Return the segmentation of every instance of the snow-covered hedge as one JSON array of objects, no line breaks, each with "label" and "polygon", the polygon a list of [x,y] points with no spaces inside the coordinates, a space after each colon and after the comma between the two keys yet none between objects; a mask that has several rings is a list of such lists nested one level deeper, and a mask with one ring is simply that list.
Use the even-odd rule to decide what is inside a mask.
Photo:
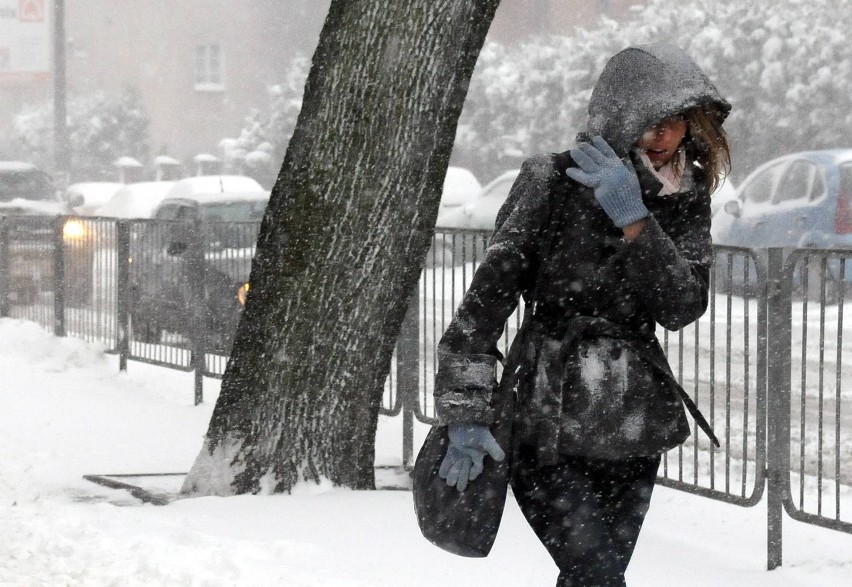
[{"label": "snow-covered hedge", "polygon": [[[148,133],[149,119],[136,92],[128,90],[118,95],[108,95],[102,92],[93,95],[73,97],[67,103],[68,134],[73,176],[78,179],[96,179],[114,176],[112,162],[122,156],[130,156],[142,161],[147,159],[149,147]],[[32,161],[47,169],[52,169],[54,143],[53,136],[54,116],[52,103],[29,108],[14,117],[13,139],[18,157]]]},{"label": "snow-covered hedge", "polygon": [[[470,168],[485,181],[518,164],[529,154],[567,149],[586,122],[586,108],[592,87],[609,56],[627,46],[665,40],[679,45],[688,51],[735,107],[727,124],[734,150],[733,177],[736,183],[760,163],[781,154],[804,149],[852,146],[852,64],[846,32],[852,30],[852,0],[722,0],[651,0],[620,21],[604,18],[591,28],[566,31],[566,35],[535,38],[510,47],[488,42],[480,55],[457,132],[454,158],[456,163]],[[299,110],[309,61],[301,57],[294,61],[284,82],[271,87],[268,111],[252,111],[238,140],[247,153],[265,141],[274,146],[274,160],[280,165]]]},{"label": "snow-covered hedge", "polygon": [[511,48],[489,43],[481,53],[457,134],[456,147],[465,160],[481,161],[477,176],[489,178],[505,168],[515,166],[524,156],[534,152],[565,150],[585,124],[587,99],[608,56],[629,45],[665,40],[685,48],[734,106],[728,125],[734,148],[734,179],[741,178],[757,165],[780,154],[806,149],[852,146],[852,63],[847,34],[852,28],[852,0],[751,0],[747,2],[693,0],[686,2],[652,0],[621,22],[605,19],[596,26],[568,36],[537,38]]},{"label": "snow-covered hedge", "polygon": [[227,142],[227,147],[220,145],[227,156],[228,151],[242,150],[250,162],[252,157],[260,159],[259,153],[268,153],[268,160],[264,159],[264,163],[273,167],[273,172],[277,174],[301,109],[303,92],[310,64],[306,57],[299,55],[290,62],[282,82],[271,85],[267,88],[268,105],[263,110],[255,109],[250,112],[238,137]]}]

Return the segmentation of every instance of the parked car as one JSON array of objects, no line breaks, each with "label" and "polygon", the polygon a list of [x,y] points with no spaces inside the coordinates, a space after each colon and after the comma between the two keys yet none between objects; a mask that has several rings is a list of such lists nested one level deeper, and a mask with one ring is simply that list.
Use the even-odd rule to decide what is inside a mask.
[{"label": "parked car", "polygon": [[440,211],[436,224],[438,228],[493,230],[499,209],[505,201],[514,182],[520,170],[516,169],[504,172],[483,187],[470,199],[462,205]]},{"label": "parked car", "polygon": [[149,181],[126,184],[122,185],[105,204],[95,211],[95,215],[100,216],[127,219],[152,219],[158,207],[165,198],[191,197],[196,194],[205,194],[221,192],[252,192],[263,191],[261,185],[253,179],[245,176],[214,175],[210,176],[196,176],[174,181]]},{"label": "parked car", "polygon": [[[34,302],[40,292],[53,291],[55,234],[60,229],[55,218],[72,215],[73,211],[58,195],[51,177],[33,164],[17,161],[1,161],[0,166],[0,217],[7,217],[8,231],[6,237],[9,248],[9,300],[12,304],[28,305]],[[71,304],[83,303],[90,297],[92,289],[92,259],[90,237],[87,226],[77,218],[65,218],[61,227],[64,246],[65,284],[65,302]]]},{"label": "parked car", "polygon": [[106,203],[124,184],[116,182],[92,181],[94,182],[79,182],[68,186],[63,195],[63,199],[67,202],[68,206],[77,214],[84,216],[90,216],[94,215],[95,211]]},{"label": "parked car", "polygon": [[57,197],[53,181],[49,175],[33,164],[17,161],[0,161],[0,202],[5,210],[15,207],[29,207],[29,211],[36,212],[47,210],[51,213],[62,213],[68,210]]},{"label": "parked car", "polygon": [[[241,191],[194,191],[184,188],[177,189],[181,179],[174,187],[157,207],[151,221],[138,225],[138,234],[132,235],[130,274],[130,310],[133,338],[144,342],[159,343],[164,331],[191,340],[193,332],[193,317],[206,327],[208,349],[229,352],[249,287],[248,280],[259,226],[269,198],[269,192],[260,189]],[[202,263],[203,295],[199,296],[193,289],[193,258]]]},{"label": "parked car", "polygon": [[493,230],[498,212],[505,200],[520,170],[511,170],[503,173],[480,189],[475,195],[462,205],[440,209],[436,224],[435,244],[427,256],[427,266],[451,265],[482,259],[489,234],[480,234],[460,233],[461,230],[469,231],[476,230],[489,232]]},{"label": "parked car", "polygon": [[[794,153],[771,160],[753,171],[737,190],[735,199],[728,201],[713,219],[711,233],[716,244],[759,249],[778,247],[788,251],[801,248],[852,249],[852,148]],[[846,281],[852,281],[852,267],[846,267]],[[836,273],[838,264],[834,262],[828,268]],[[741,272],[738,266],[734,272],[738,276]]]},{"label": "parked car", "polygon": [[443,185],[438,218],[460,209],[476,198],[482,187],[480,183],[472,172],[464,168],[455,166],[448,167]]},{"label": "parked car", "polygon": [[475,199],[483,187],[472,172],[464,168],[454,166],[450,166],[447,170],[442,190],[442,194],[436,224],[439,229],[436,233],[435,242],[438,246],[433,246],[427,254],[426,263],[427,267],[446,265],[453,263],[453,257],[452,248],[443,242],[444,236],[440,231],[442,218],[453,214],[462,209]]},{"label": "parked car", "polygon": [[813,247],[826,248],[852,248],[852,149],[793,153],[773,160],[761,166],[749,175],[737,191],[737,197],[726,203],[713,224],[712,232],[715,242],[719,244],[754,248],[781,247],[789,249]]}]

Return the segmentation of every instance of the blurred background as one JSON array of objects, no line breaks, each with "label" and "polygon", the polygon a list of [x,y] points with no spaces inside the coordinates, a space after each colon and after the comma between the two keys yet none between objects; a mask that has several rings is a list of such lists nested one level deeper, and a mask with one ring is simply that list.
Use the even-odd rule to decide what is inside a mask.
[{"label": "blurred background", "polygon": [[[269,190],[279,168],[300,107],[304,82],[329,2],[325,0],[193,0],[136,2],[129,0],[0,0],[0,159],[32,162],[55,177],[59,188],[81,181],[127,182],[223,172],[251,175]],[[737,184],[761,163],[788,152],[849,146],[852,127],[852,62],[846,32],[852,28],[852,4],[847,0],[756,0],[749,2],[690,0],[676,3],[658,0],[502,0],[479,61],[459,125],[452,165],[470,170],[483,186],[533,153],[565,150],[585,124],[585,107],[592,86],[608,56],[628,45],[669,39],[685,48],[735,106],[728,125],[734,144],[733,184]],[[54,134],[58,91],[66,111],[67,147],[58,146]]]}]

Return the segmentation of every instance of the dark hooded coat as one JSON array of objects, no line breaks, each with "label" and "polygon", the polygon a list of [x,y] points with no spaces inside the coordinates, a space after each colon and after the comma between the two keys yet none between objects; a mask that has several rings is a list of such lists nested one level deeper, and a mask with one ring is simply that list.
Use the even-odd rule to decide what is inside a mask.
[{"label": "dark hooded coat", "polygon": [[[555,463],[560,453],[616,459],[658,454],[682,443],[691,434],[682,399],[693,412],[694,406],[675,380],[655,335],[656,323],[675,331],[694,321],[706,311],[712,258],[709,195],[703,170],[695,164],[695,147],[687,135],[685,168],[680,192],[660,197],[661,184],[630,151],[644,131],[661,120],[697,105],[713,109],[723,120],[731,107],[685,53],[671,45],[632,46],[611,58],[590,98],[588,130],[578,138],[599,134],[636,170],[650,216],[640,235],[628,244],[598,203],[592,190],[568,178],[563,171],[574,164],[568,153],[535,156],[526,161],[500,213],[486,255],[438,347],[439,361],[434,393],[439,421],[493,423],[493,394],[512,394],[516,400],[515,438],[536,448],[541,463]],[[505,323],[522,297],[525,301],[524,322],[503,365],[501,382],[496,381],[495,365],[502,358],[496,347]]]}]

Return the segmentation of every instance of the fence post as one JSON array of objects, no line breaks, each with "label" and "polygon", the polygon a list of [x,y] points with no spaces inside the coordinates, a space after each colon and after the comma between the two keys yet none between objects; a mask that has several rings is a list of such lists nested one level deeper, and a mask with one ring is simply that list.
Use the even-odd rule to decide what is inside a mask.
[{"label": "fence post", "polygon": [[419,390],[419,357],[420,351],[419,342],[420,336],[419,321],[420,293],[418,284],[411,296],[406,314],[404,318],[397,346],[397,391],[400,395],[402,403],[402,463],[404,469],[410,469],[413,463],[413,440],[414,416]]},{"label": "fence post", "polygon": [[129,294],[130,230],[129,222],[125,220],[119,220],[116,224],[116,253],[117,257],[116,274],[116,287],[117,339],[116,343],[119,354],[119,371],[126,371],[129,353]]},{"label": "fence post", "polygon": [[65,336],[65,287],[66,283],[65,272],[64,235],[63,230],[67,217],[59,216],[54,223],[53,238],[53,282],[54,304],[54,334],[57,336]]},{"label": "fence post", "polygon": [[190,226],[189,247],[187,251],[188,297],[189,307],[185,309],[188,310],[190,322],[189,327],[192,356],[192,364],[194,375],[194,404],[199,406],[203,401],[203,377],[206,365],[206,348],[207,326],[206,322],[208,309],[205,299],[204,248],[203,226],[201,220],[195,220]]},{"label": "fence post", "polygon": [[765,325],[767,337],[767,494],[768,504],[767,523],[768,571],[780,567],[782,563],[782,527],[783,505],[789,482],[790,393],[791,377],[791,311],[792,286],[791,279],[784,280],[784,258],[782,249],[768,249],[767,280],[767,320]]},{"label": "fence post", "polygon": [[4,216],[0,218],[0,317],[4,317],[9,316],[10,311],[9,304],[9,296],[10,280],[9,276],[10,266],[10,253],[9,248],[10,242],[7,218]]}]

